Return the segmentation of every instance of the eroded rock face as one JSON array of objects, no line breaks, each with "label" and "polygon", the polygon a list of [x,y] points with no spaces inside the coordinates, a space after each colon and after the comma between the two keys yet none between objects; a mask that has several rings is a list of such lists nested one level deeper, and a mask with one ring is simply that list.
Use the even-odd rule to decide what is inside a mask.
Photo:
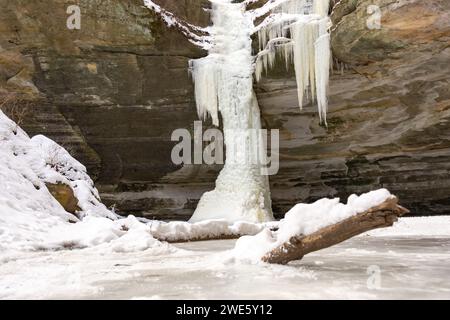
[{"label": "eroded rock face", "polygon": [[[293,79],[287,79],[278,71],[268,76],[258,87],[258,95],[264,118],[268,127],[281,129],[281,169],[279,175],[271,179],[274,209],[280,213],[290,207],[293,201],[311,201],[324,196],[336,196],[345,197],[354,192],[363,192],[380,187],[385,187],[398,196],[403,204],[412,210],[413,214],[441,214],[450,212],[450,17],[450,3],[444,0],[422,1],[397,1],[393,0],[365,1],[342,0],[334,9],[333,16],[332,46],[334,56],[349,66],[343,74],[335,70],[330,87],[328,128],[319,126],[315,106],[310,104],[302,112],[297,109],[295,86]],[[381,29],[368,29],[366,23],[368,16],[367,9],[370,4],[377,4],[381,10]]]},{"label": "eroded rock face", "polygon": [[[193,95],[193,86],[188,74],[188,60],[205,55],[175,30],[168,28],[138,0],[87,0],[79,2],[81,10],[81,30],[67,30],[67,8],[72,2],[61,0],[33,1],[11,0],[0,2],[0,92],[20,92],[37,101],[32,122],[21,125],[31,134],[42,133],[71,149],[96,179],[103,198],[109,204],[116,203],[119,210],[161,218],[189,218],[202,192],[213,188],[220,167],[200,166],[177,166],[171,163],[170,153],[175,143],[170,141],[172,130],[179,128],[193,129],[193,121],[197,119]],[[334,56],[349,66],[343,75],[336,72],[331,81],[329,127],[319,126],[315,106],[307,105],[303,111],[298,111],[294,77],[281,68],[270,73],[256,88],[266,128],[281,128],[281,168],[279,174],[271,177],[274,211],[280,215],[298,201],[310,201],[326,196],[341,196],[387,186],[414,214],[450,213],[450,150],[449,33],[449,3],[445,0],[418,1],[396,0],[360,1],[342,0],[334,10],[332,40]],[[205,26],[209,20],[206,0],[158,0],[160,4],[192,23]],[[382,11],[381,30],[366,28],[367,5],[377,3]]]},{"label": "eroded rock face", "polygon": [[[88,168],[91,175],[96,179],[105,200],[111,204],[118,202],[118,208],[130,211],[149,211],[154,208],[163,214],[182,211],[187,215],[191,214],[199,195],[211,187],[214,181],[214,174],[207,178],[207,186],[203,185],[200,191],[195,192],[191,204],[189,186],[178,191],[185,181],[196,181],[198,168],[178,173],[172,179],[169,174],[180,168],[171,163],[170,153],[174,143],[170,141],[172,131],[178,128],[190,128],[197,119],[193,95],[193,86],[188,74],[188,60],[206,54],[193,45],[174,29],[168,29],[152,11],[144,7],[141,0],[122,1],[116,0],[100,1],[92,0],[80,1],[81,17],[81,30],[69,30],[65,24],[69,15],[65,11],[72,2],[63,0],[37,1],[1,1],[0,20],[0,90],[22,92],[30,99],[36,99],[33,120],[22,125],[31,134],[43,133],[72,151]],[[210,4],[205,0],[159,0],[158,2],[193,24],[205,26],[209,23],[209,14],[204,9]],[[32,95],[28,92],[32,86],[12,86],[12,80],[23,74],[37,90]],[[174,199],[174,193],[179,194],[179,199]],[[159,188],[170,189],[163,192]]]}]

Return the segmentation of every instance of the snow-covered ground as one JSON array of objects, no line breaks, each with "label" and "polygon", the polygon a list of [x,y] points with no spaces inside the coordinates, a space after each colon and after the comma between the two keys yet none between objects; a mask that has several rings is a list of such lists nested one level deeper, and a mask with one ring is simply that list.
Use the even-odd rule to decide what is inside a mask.
[{"label": "snow-covered ground", "polygon": [[395,227],[373,231],[332,247],[307,255],[300,261],[293,262],[286,266],[237,262],[230,258],[230,251],[234,246],[235,240],[180,243],[173,247],[156,247],[144,251],[120,253],[98,247],[75,250],[18,253],[0,262],[0,298],[52,298],[75,299],[79,298],[162,299],[302,299],[332,298],[343,299],[353,298],[372,299],[384,298],[417,299],[450,298],[450,217],[429,217],[425,218],[402,218]]},{"label": "snow-covered ground", "polygon": [[[450,217],[403,219],[392,229],[374,231],[337,246],[308,255],[304,259],[285,266],[263,264],[255,253],[266,253],[272,246],[298,234],[308,234],[322,227],[342,220],[379,204],[392,196],[383,188],[360,196],[352,195],[344,205],[337,199],[323,199],[311,204],[297,204],[280,223],[256,224],[247,222],[228,223],[224,220],[212,220],[195,223],[150,221],[133,217],[121,218],[102,204],[97,191],[85,168],[58,144],[43,136],[30,137],[0,111],[0,298],[197,298],[291,298],[450,298],[449,270]],[[70,187],[79,201],[76,215],[69,214],[52,196],[47,188],[47,183],[63,183]],[[224,241],[195,242],[173,245],[159,240],[171,241],[226,236],[254,235],[261,232],[270,241],[261,244],[261,236],[241,238],[236,247],[234,240]],[[275,224],[279,227],[278,231],[269,231]],[[254,254],[258,259],[247,259]],[[249,243],[256,244],[251,251]]]}]

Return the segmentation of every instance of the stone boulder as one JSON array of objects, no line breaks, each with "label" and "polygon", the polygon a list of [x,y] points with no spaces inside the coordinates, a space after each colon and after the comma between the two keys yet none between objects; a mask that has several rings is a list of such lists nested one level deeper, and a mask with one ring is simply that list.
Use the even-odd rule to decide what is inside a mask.
[{"label": "stone boulder", "polygon": [[65,184],[61,183],[54,184],[46,183],[46,187],[54,198],[60,203],[64,210],[77,216],[77,212],[81,210],[78,206],[78,200],[75,196],[73,191],[71,187]]}]

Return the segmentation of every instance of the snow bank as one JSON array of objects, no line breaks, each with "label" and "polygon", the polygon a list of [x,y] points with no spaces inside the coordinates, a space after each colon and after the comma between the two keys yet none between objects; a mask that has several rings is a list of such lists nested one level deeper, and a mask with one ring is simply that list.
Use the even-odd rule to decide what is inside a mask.
[{"label": "snow bank", "polygon": [[[91,247],[108,243],[114,251],[143,250],[147,248],[164,245],[151,236],[149,227],[133,217],[121,219],[102,204],[97,191],[84,166],[76,160],[63,148],[51,140],[43,136],[29,137],[21,128],[0,111],[0,253],[4,254],[12,251]],[[70,186],[73,190],[81,210],[77,214],[81,221],[73,215],[66,212],[48,191],[45,183],[62,183]]]},{"label": "snow bank", "polygon": [[133,216],[128,216],[126,219],[112,220],[105,218],[88,216],[80,222],[76,224],[67,224],[61,225],[49,231],[46,238],[47,248],[84,248],[97,246],[107,244],[108,248],[115,252],[123,252],[140,251],[156,247],[168,247],[168,245],[160,242],[154,238],[151,234],[149,226],[139,221]]},{"label": "snow bank", "polygon": [[265,225],[246,222],[242,221],[231,224],[225,220],[208,220],[200,222],[193,223],[177,221],[169,222],[153,221],[149,223],[152,235],[157,239],[171,242],[195,240],[206,239],[211,239],[221,237],[238,237],[244,235],[255,235],[263,229]]},{"label": "snow bank", "polygon": [[[0,111],[0,150],[2,157],[2,168],[5,172],[3,183],[10,185],[14,179],[12,179],[14,173],[22,176],[27,181],[22,183],[34,185],[34,189],[43,190],[41,193],[48,193],[45,183],[50,183],[54,184],[61,183],[70,186],[74,192],[74,194],[79,201],[78,206],[82,209],[76,214],[81,218],[89,215],[114,219],[119,218],[101,203],[98,192],[94,186],[93,182],[87,173],[86,168],[69,154],[65,149],[53,141],[40,134],[30,139],[28,135],[15,123]],[[5,170],[9,171],[8,175]]]},{"label": "snow bank", "polygon": [[294,236],[308,235],[313,233],[324,227],[334,224],[363,212],[375,206],[379,205],[392,196],[388,190],[384,189],[379,189],[359,196],[355,195],[351,195],[348,199],[346,204],[340,203],[339,198],[331,199],[322,199],[310,204],[298,204],[286,213],[285,218],[280,221],[278,231],[272,232],[266,229],[255,236],[248,236],[242,237],[238,240],[232,253],[234,257],[240,260],[248,260],[254,262],[259,262],[264,255],[287,241]]},{"label": "snow bank", "polygon": [[52,197],[41,178],[33,169],[38,166],[38,161],[31,161],[36,154],[36,150],[31,146],[31,142],[26,133],[0,111],[0,246],[1,252],[11,246],[23,249],[36,249],[36,244],[43,241],[48,229],[70,220],[77,221],[75,217],[64,211],[60,204]]},{"label": "snow bank", "polygon": [[72,157],[66,150],[55,142],[42,135],[38,135],[31,138],[27,157],[27,161],[29,165],[42,181],[49,183],[62,183],[70,186],[79,202],[78,205],[82,210],[76,214],[81,218],[88,216],[106,217],[114,220],[118,218],[116,214],[113,213],[109,210],[101,203],[99,194],[87,172],[86,167]]}]

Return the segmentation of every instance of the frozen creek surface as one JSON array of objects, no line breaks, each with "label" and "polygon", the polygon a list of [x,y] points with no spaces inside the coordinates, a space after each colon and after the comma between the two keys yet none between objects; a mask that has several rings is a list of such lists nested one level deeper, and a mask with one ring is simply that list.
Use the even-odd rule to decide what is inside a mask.
[{"label": "frozen creek surface", "polygon": [[[258,265],[244,264],[223,259],[234,245],[234,240],[184,243],[175,245],[181,249],[171,253],[159,253],[151,250],[132,253],[106,253],[94,248],[81,250],[52,252],[19,253],[0,262],[0,298],[101,299],[353,299],[432,299],[439,298],[450,299],[450,235],[432,235],[428,232],[414,235],[412,230],[396,235],[394,227],[391,231],[359,236],[336,246],[307,255],[302,260],[283,266],[262,264]],[[379,266],[381,273],[380,289],[369,289],[367,283],[369,276],[367,271],[370,266]],[[446,226],[440,225],[441,230],[450,227],[450,218],[446,218]]]}]

